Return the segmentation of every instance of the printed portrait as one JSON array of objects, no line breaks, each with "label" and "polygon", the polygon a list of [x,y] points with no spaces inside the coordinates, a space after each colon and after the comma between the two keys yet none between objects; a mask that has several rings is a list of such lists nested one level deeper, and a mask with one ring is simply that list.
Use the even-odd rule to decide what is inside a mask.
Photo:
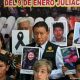
[{"label": "printed portrait", "polygon": [[76,47],[71,46],[69,47],[61,48],[61,50],[63,58],[64,66],[65,66],[70,70],[67,72],[72,71],[72,74],[74,72],[76,61],[78,60],[79,56],[78,51]]},{"label": "printed portrait", "polygon": [[29,71],[32,71],[33,67],[34,64],[36,60],[39,60],[39,48],[35,47],[24,47],[23,49],[22,62],[21,60],[22,68],[22,73],[26,72],[24,73],[29,74],[28,70]]},{"label": "printed portrait", "polygon": [[56,21],[51,25],[53,25],[51,31],[52,32],[51,35],[51,40],[50,38],[51,42],[52,42],[57,44],[61,46],[64,46],[62,45],[66,46],[67,44],[67,26],[65,22],[62,22]]}]

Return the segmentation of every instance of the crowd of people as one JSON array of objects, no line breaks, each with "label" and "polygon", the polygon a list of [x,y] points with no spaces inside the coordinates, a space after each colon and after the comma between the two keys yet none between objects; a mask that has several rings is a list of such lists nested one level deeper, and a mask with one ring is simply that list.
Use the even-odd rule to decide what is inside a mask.
[{"label": "crowd of people", "polygon": [[[31,16],[35,18],[37,17],[41,17],[45,18],[49,16],[56,17],[60,15],[58,14],[65,14],[69,15],[73,14],[74,15],[79,15],[80,13],[80,9],[78,8],[69,8],[69,9],[66,7],[59,7],[61,8],[57,7],[52,8],[54,7],[15,7],[17,8],[13,7],[15,8],[11,7],[4,7],[3,3],[1,1],[0,6],[0,16],[4,16],[7,17],[11,16],[15,16],[16,18],[19,17]],[[35,14],[38,13],[37,15]]]},{"label": "crowd of people", "polygon": [[[13,52],[12,54],[12,36],[10,36],[10,38],[7,44],[5,46],[5,41],[1,32],[0,35],[0,80],[33,80],[59,80],[80,79],[80,60],[79,56],[78,58],[75,62],[75,66],[74,66],[76,71],[75,74],[69,74],[65,75],[65,73],[68,69],[64,64],[61,49],[62,46],[58,45],[55,44],[55,41],[60,42],[65,42],[67,40],[67,45],[68,47],[73,45],[74,26],[74,25],[77,20],[72,20],[75,17],[73,16],[72,15],[72,19],[70,18],[73,22],[74,23],[73,25],[71,24],[72,22],[70,21],[68,24],[69,28],[67,36],[67,39],[65,38],[64,33],[65,26],[60,22],[54,23],[53,25],[53,29],[54,37],[52,39],[52,43],[49,39],[50,31],[49,27],[46,23],[45,21],[40,21],[32,25],[29,18],[25,17],[20,18],[17,24],[17,30],[29,30],[29,44],[28,44],[25,46],[32,47],[38,47],[40,51],[40,55],[41,59],[39,60],[35,58],[35,60],[34,61],[35,54],[35,50],[33,49],[27,51],[27,55],[23,56],[25,57],[21,66],[21,63],[17,63],[14,67],[14,59],[15,57]],[[51,11],[51,10],[55,11],[56,8],[53,9],[51,8],[46,9],[46,8],[1,8],[0,13],[1,11],[1,16],[5,15],[7,17],[11,15],[16,17],[17,19],[20,16],[31,16],[35,18],[38,16],[38,18],[41,14],[41,17],[46,18],[44,17],[51,16],[56,17],[58,13],[55,12],[54,15]],[[24,69],[26,69],[33,70],[33,74],[24,74],[20,73],[21,68]],[[4,14],[3,10],[7,10],[5,11],[9,13],[10,14]],[[79,50],[78,52],[80,55],[80,50],[78,49]],[[36,15],[35,13],[40,13]],[[35,9],[36,9],[37,12],[35,12]],[[46,16],[44,13],[45,10]],[[22,59],[22,54],[21,57]],[[80,41],[79,39],[78,41]],[[30,13],[32,14],[29,14]]]},{"label": "crowd of people", "polygon": [[[32,79],[37,80],[42,80],[43,76],[45,79],[43,80],[47,80],[49,79],[54,80],[56,79],[63,80],[67,79],[68,80],[69,77],[72,78],[74,78],[74,77],[75,76],[71,75],[72,74],[68,75],[68,77],[64,76],[65,71],[69,70],[68,69],[65,65],[64,67],[63,59],[60,48],[59,46],[55,44],[50,42],[48,36],[49,38],[49,31],[50,33],[48,26],[44,21],[39,21],[41,22],[37,22],[32,28],[34,37],[34,41],[27,45],[25,46],[36,47],[38,46],[40,48],[41,62],[42,63],[38,62],[40,63],[37,62],[33,64],[33,69],[34,73],[33,75],[29,74],[21,74],[20,71],[21,67],[26,69],[28,69],[29,65],[27,68],[27,64],[26,64],[22,66],[20,64],[20,63],[14,67],[14,63],[12,64],[14,56],[13,54],[8,52],[9,51],[5,51],[5,49],[5,45],[3,45],[4,41],[2,34],[1,33],[0,39],[1,37],[1,43],[0,41],[1,45],[0,44],[1,48],[1,55],[2,55],[7,58],[8,58],[10,62],[9,65],[10,65],[9,68],[10,68],[15,71],[12,72],[14,73],[7,75],[11,78],[15,80],[26,80],[28,78],[30,80]],[[77,71],[75,77],[76,78],[80,78],[79,75],[79,71]],[[34,51],[30,51],[30,55],[31,57],[30,59],[34,58],[32,56],[32,52]],[[21,27],[22,26],[23,28],[23,25],[20,26],[20,22],[18,23],[20,27],[23,30]],[[44,61],[47,60],[51,62],[51,63]],[[49,67],[50,71],[46,71],[48,70],[48,67]],[[6,74],[7,70],[5,73],[5,76],[7,76]],[[48,65],[51,64],[52,66],[48,66]],[[27,29],[29,28],[25,28],[23,29]],[[0,61],[6,60],[4,59]],[[26,59],[28,57],[27,55]],[[76,69],[78,68],[76,67],[75,67]],[[12,71],[10,69],[8,70]],[[7,62],[6,64],[8,65]],[[7,67],[6,68],[8,71]],[[3,46],[4,46],[3,48],[2,46]],[[39,61],[38,59],[37,61]],[[41,66],[42,64],[42,68]],[[30,69],[32,69],[31,67]],[[42,74],[42,78],[41,76]],[[34,75],[34,79],[33,77]],[[73,76],[73,77],[70,77],[72,76]],[[4,76],[3,78],[5,78]],[[21,22],[22,24],[22,21]],[[19,30],[19,27],[18,28]],[[44,59],[46,60],[43,60]],[[79,61],[78,62],[79,64]],[[76,63],[77,65],[77,62]],[[37,66],[38,65],[40,66]]]}]

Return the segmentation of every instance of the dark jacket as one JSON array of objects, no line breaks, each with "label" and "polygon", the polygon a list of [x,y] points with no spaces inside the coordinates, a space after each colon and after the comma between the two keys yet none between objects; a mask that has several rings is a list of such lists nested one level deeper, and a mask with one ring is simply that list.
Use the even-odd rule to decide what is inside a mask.
[{"label": "dark jacket", "polygon": [[[42,57],[44,59],[50,60],[51,61],[53,65],[53,69],[56,69],[56,66],[55,57],[58,46],[48,41],[48,43],[47,43],[44,51]],[[26,79],[31,80],[32,80],[32,75],[26,74],[21,74],[20,76],[20,80],[28,80]],[[25,46],[27,46],[36,47],[36,43],[34,42],[28,45]]]},{"label": "dark jacket", "polygon": [[[48,41],[45,47],[45,49],[42,56],[43,59],[46,59],[51,61],[53,65],[53,69],[56,69],[55,57],[58,46]],[[29,44],[28,46],[35,47],[36,45],[35,41],[34,43]]]}]

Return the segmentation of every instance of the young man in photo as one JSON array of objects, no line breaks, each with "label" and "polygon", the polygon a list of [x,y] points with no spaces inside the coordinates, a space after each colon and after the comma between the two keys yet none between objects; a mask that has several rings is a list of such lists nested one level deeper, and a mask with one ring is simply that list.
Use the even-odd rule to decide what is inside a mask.
[{"label": "young man in photo", "polygon": [[63,36],[64,32],[64,26],[62,22],[56,22],[58,23],[54,23],[53,26],[53,33],[54,37],[52,38],[52,42],[66,42],[66,38]]}]

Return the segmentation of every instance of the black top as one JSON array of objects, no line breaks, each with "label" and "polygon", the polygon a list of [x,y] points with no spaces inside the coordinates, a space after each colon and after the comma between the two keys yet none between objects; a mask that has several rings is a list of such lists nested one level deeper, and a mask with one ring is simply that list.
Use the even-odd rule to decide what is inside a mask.
[{"label": "black top", "polygon": [[8,76],[7,76],[6,80],[14,80]]}]

